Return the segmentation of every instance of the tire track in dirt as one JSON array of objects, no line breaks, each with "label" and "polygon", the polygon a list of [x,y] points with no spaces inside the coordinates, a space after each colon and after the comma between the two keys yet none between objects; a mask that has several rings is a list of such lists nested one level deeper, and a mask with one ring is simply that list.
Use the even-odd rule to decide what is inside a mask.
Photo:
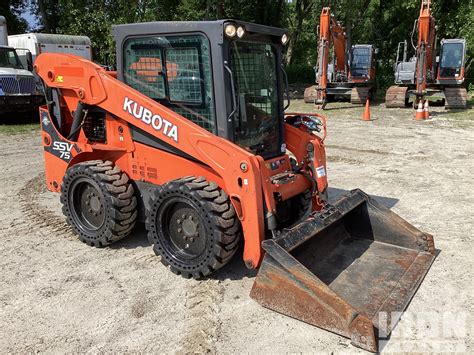
[{"label": "tire track in dirt", "polygon": [[[48,236],[52,235],[76,242],[79,241],[72,229],[67,223],[64,216],[41,204],[41,199],[48,191],[46,187],[44,172],[30,179],[18,192],[19,201],[22,211],[29,222],[28,225],[33,226],[43,234]],[[124,253],[128,255],[132,261],[139,267],[148,267],[161,265],[160,258],[151,252],[145,254],[141,251],[136,250],[139,246],[139,242],[132,236],[119,241],[106,248],[109,253]],[[143,232],[135,230],[132,234]]]},{"label": "tire track in dirt", "polygon": [[54,232],[56,236],[63,237],[72,240],[76,239],[72,231],[63,218],[50,209],[46,208],[39,203],[39,197],[47,191],[45,181],[45,176],[43,172],[28,181],[18,193],[19,200],[21,208],[27,219],[30,222],[29,225],[33,225],[41,230],[47,228],[49,232]]},{"label": "tire track in dirt", "polygon": [[220,310],[220,305],[223,301],[224,295],[224,287],[221,281],[213,279],[199,281],[189,280],[189,285],[186,292],[186,296],[185,307],[186,311],[184,329],[185,334],[181,342],[183,346],[179,353],[189,354],[190,353],[217,353],[216,345],[221,333],[222,322],[219,316]]},{"label": "tire track in dirt", "polygon": [[[179,343],[183,345],[178,353],[216,353],[216,343],[221,333],[220,304],[223,300],[224,287],[220,280],[207,279],[202,281],[188,280],[185,296],[185,314],[183,322],[183,335]],[[72,230],[67,224],[62,216],[42,205],[40,201],[43,194],[47,193],[44,172],[30,179],[18,193],[19,200],[22,211],[26,217],[35,228],[45,232],[49,237],[52,233],[57,237],[62,237],[74,241],[78,241]],[[159,267],[159,257],[151,254],[144,254],[132,248],[125,250],[137,267]],[[112,247],[108,250],[113,253],[124,252],[123,248],[116,248]],[[125,240],[115,244],[127,244]]]}]

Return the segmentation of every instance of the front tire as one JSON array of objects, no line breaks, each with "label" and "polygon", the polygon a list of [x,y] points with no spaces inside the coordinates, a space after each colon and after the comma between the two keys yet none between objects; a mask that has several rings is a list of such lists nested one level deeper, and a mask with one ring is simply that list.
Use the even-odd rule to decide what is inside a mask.
[{"label": "front tire", "polygon": [[91,246],[100,247],[108,245],[125,237],[133,230],[137,215],[137,203],[133,187],[129,182],[129,177],[110,161],[95,160],[76,164],[66,171],[61,188],[61,199],[63,213],[66,217],[67,222],[73,229],[81,241]]},{"label": "front tire", "polygon": [[188,177],[168,182],[156,190],[150,201],[150,209],[147,214],[146,227],[148,231],[148,238],[153,245],[154,253],[161,256],[161,262],[173,272],[186,278],[192,277],[198,279],[207,276],[224,266],[232,258],[238,247],[241,227],[232,204],[227,194],[214,183],[207,181],[203,178]]}]

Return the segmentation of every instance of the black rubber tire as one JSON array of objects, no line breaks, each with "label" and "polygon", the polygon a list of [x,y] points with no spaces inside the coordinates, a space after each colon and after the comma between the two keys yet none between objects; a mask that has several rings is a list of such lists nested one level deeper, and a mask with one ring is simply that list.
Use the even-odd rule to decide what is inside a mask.
[{"label": "black rubber tire", "polygon": [[[81,241],[91,246],[102,247],[117,241],[129,235],[135,224],[137,216],[137,203],[133,187],[129,182],[129,177],[110,161],[94,160],[76,164],[67,170],[61,186],[61,200],[63,213],[66,217],[67,222],[73,229]],[[78,214],[78,208],[73,205],[75,190],[79,182],[91,185],[97,191],[100,202],[100,212],[105,214],[101,226],[89,228]]]},{"label": "black rubber tire", "polygon": [[[228,195],[213,182],[209,182],[202,177],[191,176],[168,182],[157,189],[151,198],[146,219],[146,226],[150,243],[152,243],[155,254],[161,256],[161,262],[170,268],[172,272],[186,278],[192,277],[198,279],[209,275],[221,268],[230,261],[238,248],[241,234],[241,225]],[[171,207],[173,203],[177,204],[180,199],[182,203],[189,205],[188,209],[192,210],[200,220],[197,224],[204,235],[203,251],[187,259],[176,251],[176,244],[172,245],[171,238],[167,229],[172,225],[161,218],[167,214],[166,209]]]}]

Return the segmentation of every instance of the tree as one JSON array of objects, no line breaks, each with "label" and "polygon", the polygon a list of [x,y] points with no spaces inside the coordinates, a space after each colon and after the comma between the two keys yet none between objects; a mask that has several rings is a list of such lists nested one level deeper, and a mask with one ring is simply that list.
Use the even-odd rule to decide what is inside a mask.
[{"label": "tree", "polygon": [[5,0],[0,3],[0,16],[4,16],[6,18],[8,31],[9,34],[16,34],[25,32],[28,26],[27,22],[20,16],[26,9],[28,5],[27,3],[21,0]]}]

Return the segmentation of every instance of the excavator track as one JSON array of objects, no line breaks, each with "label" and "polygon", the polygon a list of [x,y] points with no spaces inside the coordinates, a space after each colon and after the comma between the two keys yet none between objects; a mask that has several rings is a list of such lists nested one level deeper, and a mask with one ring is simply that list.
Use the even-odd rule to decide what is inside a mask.
[{"label": "excavator track", "polygon": [[370,93],[371,87],[353,87],[351,91],[351,95],[350,100],[351,104],[365,104],[367,100],[370,96]]},{"label": "excavator track", "polygon": [[387,108],[402,108],[406,107],[406,101],[408,88],[406,87],[396,86],[392,86],[387,90],[385,100],[385,104]]},{"label": "excavator track", "polygon": [[464,88],[446,88],[444,89],[445,101],[445,109],[466,109],[467,107],[467,90]]},{"label": "excavator track", "polygon": [[317,97],[316,84],[305,89],[304,94],[304,102],[307,103],[314,103]]}]

